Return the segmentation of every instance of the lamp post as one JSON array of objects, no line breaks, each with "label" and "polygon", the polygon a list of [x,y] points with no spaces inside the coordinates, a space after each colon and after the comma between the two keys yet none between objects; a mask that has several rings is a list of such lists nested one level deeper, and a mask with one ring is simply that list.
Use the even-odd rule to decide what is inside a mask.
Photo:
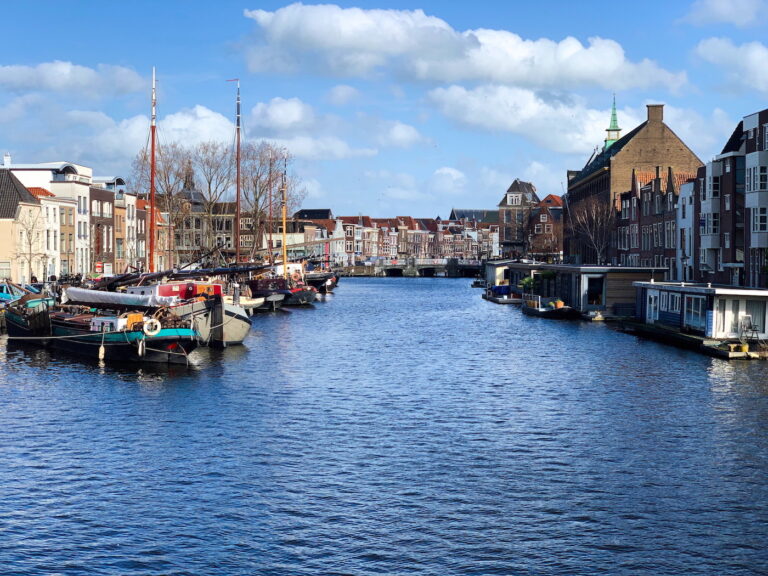
[{"label": "lamp post", "polygon": [[683,269],[682,272],[682,281],[685,282],[687,281],[687,266],[689,261],[689,257],[684,254],[682,255],[681,261]]}]

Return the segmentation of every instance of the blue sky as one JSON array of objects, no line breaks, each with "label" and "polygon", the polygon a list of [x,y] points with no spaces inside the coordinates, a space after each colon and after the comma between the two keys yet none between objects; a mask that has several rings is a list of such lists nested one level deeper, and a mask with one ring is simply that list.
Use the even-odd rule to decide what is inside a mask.
[{"label": "blue sky", "polygon": [[1,8],[4,25],[0,55],[0,153],[9,152],[16,164],[62,160],[91,165],[96,175],[129,175],[131,160],[147,143],[151,68],[157,66],[160,142],[233,141],[235,87],[225,80],[240,77],[246,139],[272,141],[288,147],[295,156],[294,170],[307,190],[304,208],[330,207],[339,215],[446,217],[452,208],[494,208],[514,177],[533,182],[542,195],[562,193],[567,169],[579,169],[605,137],[615,92],[620,126],[626,133],[646,118],[645,104],[665,103],[665,121],[704,161],[719,152],[741,117],[768,107],[768,0],[649,1],[640,3],[548,1],[545,9],[531,2],[339,2],[331,4],[272,2],[135,2],[5,2]]}]

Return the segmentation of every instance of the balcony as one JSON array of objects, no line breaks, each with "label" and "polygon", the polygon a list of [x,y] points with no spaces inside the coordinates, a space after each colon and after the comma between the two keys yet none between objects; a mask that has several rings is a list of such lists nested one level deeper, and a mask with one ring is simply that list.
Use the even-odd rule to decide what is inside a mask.
[{"label": "balcony", "polygon": [[701,245],[700,246],[701,248],[710,249],[720,249],[720,234],[703,234],[700,238]]}]

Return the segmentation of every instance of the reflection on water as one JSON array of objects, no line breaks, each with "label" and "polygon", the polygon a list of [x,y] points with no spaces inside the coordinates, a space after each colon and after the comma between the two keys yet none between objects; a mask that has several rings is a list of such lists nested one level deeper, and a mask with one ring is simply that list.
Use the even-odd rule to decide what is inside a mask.
[{"label": "reflection on water", "polygon": [[484,302],[466,279],[344,279],[337,290],[309,308],[256,316],[245,346],[221,350],[199,349],[192,354],[195,366],[101,365],[0,341],[0,486],[0,565],[9,573],[190,574],[759,574],[768,564],[763,542],[768,538],[768,381],[764,362],[724,362],[620,333],[600,324],[552,321],[522,316],[517,308]]}]

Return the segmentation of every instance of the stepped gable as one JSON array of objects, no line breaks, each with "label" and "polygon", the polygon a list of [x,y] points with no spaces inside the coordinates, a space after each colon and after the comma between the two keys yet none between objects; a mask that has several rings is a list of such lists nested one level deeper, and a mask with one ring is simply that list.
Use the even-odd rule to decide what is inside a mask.
[{"label": "stepped gable", "polygon": [[15,219],[18,205],[21,203],[39,204],[39,202],[35,197],[18,179],[9,169],[0,169],[0,219]]}]

